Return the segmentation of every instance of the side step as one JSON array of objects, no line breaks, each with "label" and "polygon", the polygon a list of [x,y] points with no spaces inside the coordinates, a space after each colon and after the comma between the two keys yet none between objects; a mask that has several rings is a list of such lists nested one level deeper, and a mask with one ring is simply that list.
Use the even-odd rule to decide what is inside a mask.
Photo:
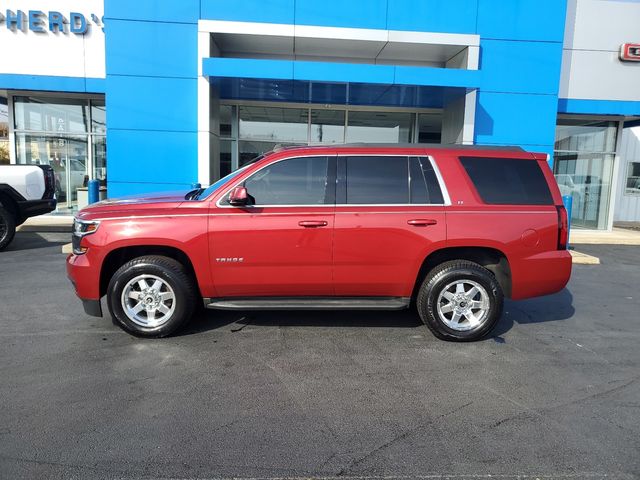
[{"label": "side step", "polygon": [[255,298],[204,298],[204,306],[209,309],[228,310],[400,310],[408,308],[410,304],[410,297],[257,297]]}]

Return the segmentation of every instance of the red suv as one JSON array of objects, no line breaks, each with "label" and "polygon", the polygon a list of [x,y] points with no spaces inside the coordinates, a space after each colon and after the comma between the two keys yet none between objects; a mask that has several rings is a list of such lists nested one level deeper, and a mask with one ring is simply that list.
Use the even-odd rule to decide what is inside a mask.
[{"label": "red suv", "polygon": [[206,188],[188,192],[103,201],[80,211],[74,223],[73,252],[67,259],[67,272],[88,314],[102,316],[100,300],[105,294],[112,318],[124,329],[138,336],[159,337],[169,335],[189,320],[200,301],[206,308],[231,310],[342,309],[401,310],[414,305],[425,324],[441,339],[466,341],[478,339],[490,332],[501,315],[504,296],[517,300],[561,291],[570,278],[571,258],[567,250],[567,216],[545,154],[529,153],[517,148],[351,145],[334,146],[284,148],[268,153]]}]

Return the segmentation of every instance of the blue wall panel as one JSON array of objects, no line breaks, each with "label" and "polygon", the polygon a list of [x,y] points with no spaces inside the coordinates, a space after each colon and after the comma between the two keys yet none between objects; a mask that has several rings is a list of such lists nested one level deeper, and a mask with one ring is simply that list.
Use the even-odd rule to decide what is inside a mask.
[{"label": "blue wall panel", "polygon": [[557,95],[561,68],[562,43],[486,40],[482,40],[481,47],[480,68],[484,79],[482,87],[490,91],[509,92],[520,92]]},{"label": "blue wall panel", "polygon": [[388,14],[387,29],[402,30],[436,32],[476,34],[477,6],[478,0],[388,0]]},{"label": "blue wall panel", "polygon": [[192,183],[197,181],[197,132],[142,131],[113,129],[108,132],[109,159],[108,184],[112,182],[127,183],[154,183],[181,186],[188,186]]},{"label": "blue wall panel", "polygon": [[194,79],[123,76],[109,76],[109,85],[110,91],[118,92],[113,97],[109,95],[108,107],[109,129],[137,129],[183,131],[197,132],[197,83]]},{"label": "blue wall panel", "polygon": [[294,0],[201,0],[201,19],[207,19],[228,20],[237,21],[294,24]]},{"label": "blue wall panel", "polygon": [[59,92],[80,93],[105,93],[105,80],[98,78],[66,77],[60,76],[27,75],[18,74],[0,74],[0,89],[30,90]]},{"label": "blue wall panel", "polygon": [[305,25],[322,25],[326,26],[383,29],[387,29],[387,0],[363,0],[357,1],[331,0],[295,0],[295,23]]},{"label": "blue wall panel", "polygon": [[478,0],[478,12],[477,29],[482,38],[499,39],[563,42],[566,13],[566,6],[567,0]]},{"label": "blue wall panel", "polygon": [[173,77],[197,77],[197,28],[195,24],[183,24],[156,22],[142,22],[115,20],[109,20],[106,29],[108,52],[106,59],[107,71],[109,75],[119,74],[128,75],[158,76]]},{"label": "blue wall panel", "polygon": [[154,21],[196,23],[198,19],[200,11],[200,0],[181,0],[177,1],[157,0],[107,0],[104,2],[105,14],[106,19],[121,19]]},{"label": "blue wall panel", "polygon": [[550,95],[537,95],[487,92],[480,91],[478,95],[478,101],[476,113],[476,120],[475,139],[478,144],[517,145],[537,145],[548,146],[553,145],[555,137],[555,121],[557,109],[557,97]]}]

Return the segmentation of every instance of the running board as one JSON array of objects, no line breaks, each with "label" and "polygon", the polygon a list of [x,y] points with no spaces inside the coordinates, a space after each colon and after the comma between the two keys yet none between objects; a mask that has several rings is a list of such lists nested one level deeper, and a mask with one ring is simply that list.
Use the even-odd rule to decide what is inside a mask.
[{"label": "running board", "polygon": [[204,306],[209,309],[228,310],[401,310],[410,307],[410,297],[258,297],[256,298],[204,298]]}]

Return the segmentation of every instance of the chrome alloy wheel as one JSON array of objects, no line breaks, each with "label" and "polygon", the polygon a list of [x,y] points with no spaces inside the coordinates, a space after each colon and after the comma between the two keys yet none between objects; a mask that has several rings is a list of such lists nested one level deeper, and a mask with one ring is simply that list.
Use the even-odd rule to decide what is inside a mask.
[{"label": "chrome alloy wheel", "polygon": [[489,295],[484,287],[475,281],[469,280],[458,280],[448,284],[441,292],[437,301],[437,311],[440,318],[448,328],[458,331],[466,331],[475,329],[482,325],[487,319],[490,307]]},{"label": "chrome alloy wheel", "polygon": [[138,325],[145,327],[155,328],[160,326],[167,322],[175,311],[176,301],[175,293],[169,284],[158,276],[145,274],[136,277],[128,281],[122,292],[121,299],[122,308],[129,319]]}]

